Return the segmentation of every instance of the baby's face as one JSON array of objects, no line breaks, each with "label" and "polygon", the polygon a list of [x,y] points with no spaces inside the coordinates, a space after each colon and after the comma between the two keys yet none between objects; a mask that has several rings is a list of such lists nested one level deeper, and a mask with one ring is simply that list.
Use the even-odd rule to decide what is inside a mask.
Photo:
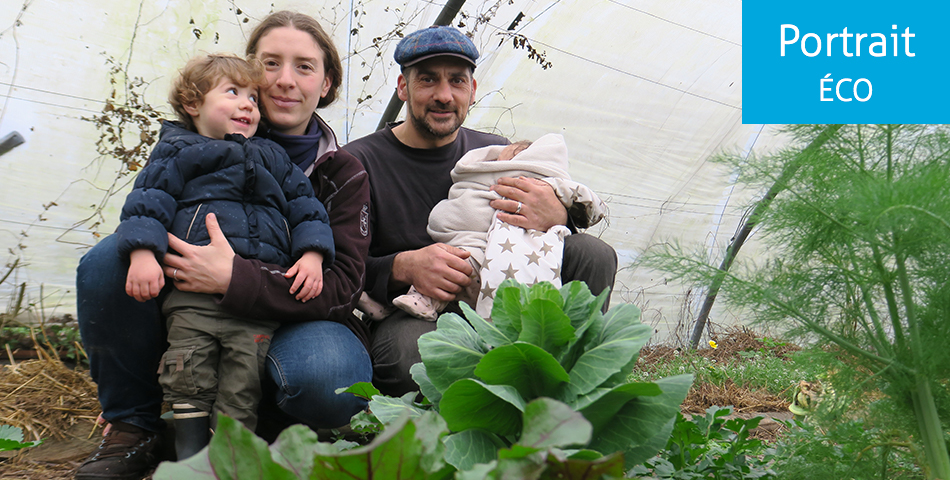
[{"label": "baby's face", "polygon": [[500,152],[498,156],[497,161],[505,161],[513,159],[516,155],[527,148],[524,144],[509,144]]}]

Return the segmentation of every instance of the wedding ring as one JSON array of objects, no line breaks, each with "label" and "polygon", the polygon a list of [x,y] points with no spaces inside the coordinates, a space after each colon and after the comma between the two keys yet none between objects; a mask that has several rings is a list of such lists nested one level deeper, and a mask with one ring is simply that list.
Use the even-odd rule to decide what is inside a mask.
[{"label": "wedding ring", "polygon": [[517,214],[518,214],[521,212],[523,204],[519,201],[516,209],[514,213]]},{"label": "wedding ring", "polygon": [[178,281],[177,276],[177,274],[179,270],[180,269],[176,268],[173,273],[173,279],[174,281]]}]

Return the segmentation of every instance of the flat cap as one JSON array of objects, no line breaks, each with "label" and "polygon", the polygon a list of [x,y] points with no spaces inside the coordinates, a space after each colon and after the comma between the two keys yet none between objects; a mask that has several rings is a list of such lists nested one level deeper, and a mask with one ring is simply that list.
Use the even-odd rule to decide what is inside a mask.
[{"label": "flat cap", "polygon": [[429,27],[409,34],[400,41],[395,50],[394,57],[397,63],[403,68],[408,67],[424,60],[438,56],[454,56],[467,61],[474,67],[479,54],[474,44],[467,36],[457,29],[451,26],[434,26]]}]

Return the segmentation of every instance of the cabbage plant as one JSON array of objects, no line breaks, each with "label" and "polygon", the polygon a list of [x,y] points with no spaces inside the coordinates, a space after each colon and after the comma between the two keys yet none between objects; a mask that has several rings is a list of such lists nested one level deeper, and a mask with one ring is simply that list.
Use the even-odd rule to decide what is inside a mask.
[{"label": "cabbage plant", "polygon": [[[594,297],[584,283],[572,282],[559,289],[544,282],[528,287],[509,279],[497,289],[490,321],[463,304],[465,319],[455,314],[443,314],[438,320],[437,329],[418,339],[422,362],[411,369],[412,376],[433,409],[441,414],[451,432],[445,439],[447,461],[461,470],[498,459],[498,451],[524,445],[522,437],[528,412],[533,423],[557,425],[553,412],[573,411],[582,414],[575,420],[589,425],[590,435],[580,435],[570,444],[586,459],[593,451],[603,456],[622,451],[627,466],[649,459],[666,444],[676,416],[692,382],[692,375],[677,376],[653,382],[627,383],[627,377],[653,330],[640,322],[640,310],[632,304],[622,304],[603,314],[601,308],[609,292]],[[384,424],[397,416],[405,408],[411,409],[412,394],[400,399],[375,396],[369,407]]]},{"label": "cabbage plant", "polygon": [[[620,454],[607,456],[575,455],[568,459],[556,446],[572,442],[569,438],[590,433],[577,422],[578,413],[554,407],[548,419],[559,423],[552,428],[544,421],[528,422],[522,434],[524,444],[502,452],[501,459],[460,472],[444,461],[443,454],[445,447],[441,441],[448,432],[443,419],[433,411],[412,418],[404,412],[366,445],[347,445],[339,441],[333,444],[318,441],[317,434],[304,425],[294,425],[284,430],[273,444],[269,445],[238,422],[224,415],[220,415],[217,429],[208,446],[195,455],[180,462],[163,462],[151,477],[157,480],[186,479],[195,480],[242,479],[295,480],[367,480],[383,478],[389,480],[483,480],[509,478],[524,480],[590,480],[619,478],[624,474]],[[542,398],[527,414],[531,419],[532,411],[543,412],[549,409]]]}]

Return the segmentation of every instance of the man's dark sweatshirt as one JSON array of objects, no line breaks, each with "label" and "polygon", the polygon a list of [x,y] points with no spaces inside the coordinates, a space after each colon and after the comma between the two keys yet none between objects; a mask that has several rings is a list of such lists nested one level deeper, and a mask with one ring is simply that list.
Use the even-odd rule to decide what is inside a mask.
[{"label": "man's dark sweatshirt", "polygon": [[490,145],[503,145],[511,143],[504,137],[461,128],[455,141],[442,147],[431,149],[419,149],[406,146],[397,139],[391,129],[398,124],[390,124],[386,128],[344,145],[343,150],[353,155],[362,162],[370,178],[372,204],[370,221],[372,237],[367,264],[367,275],[364,290],[375,300],[386,305],[396,296],[405,292],[408,287],[390,289],[389,281],[394,257],[399,252],[422,248],[433,243],[426,230],[429,213],[436,204],[447,197],[452,183],[450,172],[460,158],[470,150]]}]

